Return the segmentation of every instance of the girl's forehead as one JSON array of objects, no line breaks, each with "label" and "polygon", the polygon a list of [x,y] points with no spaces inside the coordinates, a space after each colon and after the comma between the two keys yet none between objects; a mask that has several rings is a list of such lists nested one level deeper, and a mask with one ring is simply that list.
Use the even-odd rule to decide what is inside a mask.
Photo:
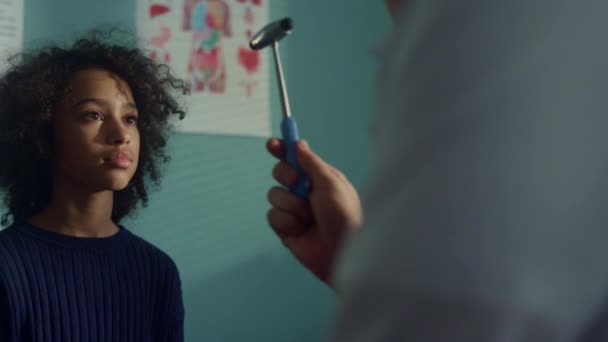
[{"label": "girl's forehead", "polygon": [[70,80],[66,95],[67,99],[76,100],[83,98],[97,98],[102,97],[110,100],[133,101],[132,91],[127,82],[117,75],[104,69],[98,68],[92,68],[79,71],[73,74]]}]

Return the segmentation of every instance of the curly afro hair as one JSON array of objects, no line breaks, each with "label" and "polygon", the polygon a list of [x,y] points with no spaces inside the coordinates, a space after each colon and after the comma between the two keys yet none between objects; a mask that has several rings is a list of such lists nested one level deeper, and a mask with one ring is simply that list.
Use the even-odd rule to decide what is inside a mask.
[{"label": "curly afro hair", "polygon": [[0,223],[4,227],[12,222],[25,220],[48,206],[52,194],[51,175],[51,164],[53,152],[52,122],[53,112],[65,93],[72,75],[79,71],[90,68],[102,68],[118,75],[128,83],[132,91],[140,117],[138,124],[141,140],[139,165],[132,180],[125,189],[115,192],[112,219],[117,223],[136,208],[140,201],[142,206],[147,206],[149,181],[159,186],[161,166],[169,160],[165,147],[173,116],[183,120],[185,113],[174,95],[188,93],[188,85],[172,75],[168,66],[156,63],[146,56],[145,52],[138,48],[134,36],[118,30],[102,31],[96,30],[78,39],[70,46],[51,46],[10,58],[11,65],[0,79],[0,190],[4,190],[4,202],[8,212],[3,213]]}]

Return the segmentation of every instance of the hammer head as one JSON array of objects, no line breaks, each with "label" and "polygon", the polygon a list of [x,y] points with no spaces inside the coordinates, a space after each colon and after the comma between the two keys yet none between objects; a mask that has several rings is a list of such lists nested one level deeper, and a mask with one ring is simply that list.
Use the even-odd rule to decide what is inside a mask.
[{"label": "hammer head", "polygon": [[267,25],[258,32],[253,36],[250,42],[250,47],[255,50],[260,50],[279,41],[289,34],[293,28],[293,22],[291,18],[285,18],[274,22]]}]

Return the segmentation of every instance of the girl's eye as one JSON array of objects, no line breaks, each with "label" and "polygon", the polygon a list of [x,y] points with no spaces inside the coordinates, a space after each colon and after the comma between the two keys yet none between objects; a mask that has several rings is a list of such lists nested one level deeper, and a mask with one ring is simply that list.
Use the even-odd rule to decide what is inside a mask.
[{"label": "girl's eye", "polygon": [[138,121],[138,117],[134,115],[131,115],[126,118],[127,123],[131,125],[137,125]]},{"label": "girl's eye", "polygon": [[103,120],[103,116],[98,112],[93,111],[89,111],[84,114],[84,116],[86,119],[98,121]]}]

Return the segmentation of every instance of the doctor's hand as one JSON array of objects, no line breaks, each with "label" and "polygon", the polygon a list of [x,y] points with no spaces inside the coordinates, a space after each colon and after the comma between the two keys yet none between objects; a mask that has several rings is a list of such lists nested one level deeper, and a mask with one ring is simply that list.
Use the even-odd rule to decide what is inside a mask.
[{"label": "doctor's hand", "polygon": [[[352,184],[341,172],[323,160],[311,150],[305,140],[297,143],[297,156],[299,165],[310,180],[311,186],[309,201],[303,200],[282,187],[273,187],[268,193],[268,199],[272,207],[267,214],[268,222],[283,243],[301,263],[321,280],[331,286],[329,282],[335,260],[343,240],[347,235],[360,227],[363,219],[360,199]],[[282,141],[278,139],[268,139],[267,150],[280,161],[273,168],[273,176],[281,185],[288,187],[296,183],[297,177],[296,171],[286,163]]]}]

